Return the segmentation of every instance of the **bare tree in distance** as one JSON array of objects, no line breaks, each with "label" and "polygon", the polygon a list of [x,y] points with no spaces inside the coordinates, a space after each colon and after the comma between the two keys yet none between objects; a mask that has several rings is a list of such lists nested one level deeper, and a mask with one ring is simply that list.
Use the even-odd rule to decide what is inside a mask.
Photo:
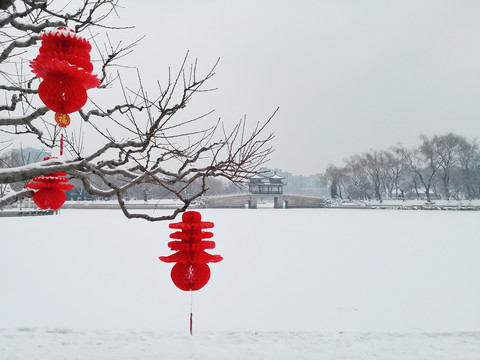
[{"label": "bare tree in distance", "polygon": [[367,171],[365,171],[364,165],[362,159],[362,155],[351,155],[346,161],[345,159],[346,167],[346,171],[350,179],[351,185],[351,190],[347,193],[352,197],[368,201],[375,197],[372,190],[373,186],[370,182],[370,177]]},{"label": "bare tree in distance", "polygon": [[437,135],[429,137],[425,135],[420,136],[421,143],[411,148],[407,148],[399,144],[386,150],[371,150],[365,153],[352,155],[344,160],[345,165],[341,167],[329,165],[325,174],[326,179],[331,184],[332,196],[337,198],[338,184],[343,183],[345,191],[351,199],[364,200],[370,201],[374,198],[382,203],[382,196],[386,199],[424,199],[430,204],[433,198],[448,200],[472,200],[480,198],[480,150],[477,139],[467,140],[464,136],[448,133],[444,135]]},{"label": "bare tree in distance", "polygon": [[343,199],[342,188],[344,189],[344,193],[348,196],[348,194],[345,189],[344,180],[346,176],[344,168],[337,167],[330,163],[325,172],[325,177],[328,182],[330,182],[330,194],[332,198],[336,198]]},{"label": "bare tree in distance", "polygon": [[458,166],[460,149],[467,141],[464,137],[451,133],[439,136],[434,136],[432,140],[433,149],[438,159],[441,181],[444,195],[447,200],[451,198],[450,182],[454,167]]},{"label": "bare tree in distance", "polygon": [[417,178],[418,179],[424,190],[427,202],[431,203],[431,192],[436,174],[440,165],[437,157],[434,151],[432,141],[427,137],[422,135],[420,138],[422,139],[422,144],[413,149],[401,148],[402,159],[410,171],[416,182]]},{"label": "bare tree in distance", "polygon": [[458,155],[460,165],[462,174],[462,184],[465,188],[468,199],[480,198],[480,173],[476,170],[480,168],[480,154],[478,141],[475,141],[470,142],[466,141],[462,141],[459,148]]},{"label": "bare tree in distance", "polygon": [[[116,198],[125,216],[129,218],[141,218],[151,221],[173,219],[177,214],[186,210],[191,203],[207,191],[207,179],[222,177],[234,183],[242,183],[267,161],[272,149],[273,134],[265,129],[279,108],[269,118],[250,127],[245,117],[229,128],[219,119],[210,120],[213,110],[195,116],[185,110],[192,100],[215,89],[208,85],[215,74],[216,64],[206,71],[201,71],[197,60],[190,61],[187,53],[176,70],[169,68],[164,72],[166,80],[157,82],[155,92],[145,85],[138,70],[135,83],[125,83],[126,68],[118,61],[132,52],[137,44],[111,43],[108,33],[120,30],[105,25],[108,17],[115,16],[120,9],[117,0],[73,1],[67,5],[45,0],[26,0],[4,1],[0,1],[0,70],[2,99],[6,103],[0,106],[0,152],[6,150],[16,142],[21,141],[32,143],[53,153],[58,152],[60,134],[64,135],[67,156],[27,165],[20,165],[0,169],[0,184],[28,181],[37,176],[60,171],[65,172],[71,177],[81,180],[86,191],[93,195]],[[89,90],[89,102],[76,116],[67,130],[62,130],[53,120],[53,113],[39,100],[37,92],[39,81],[31,72],[28,65],[38,51],[40,33],[60,26],[70,27],[94,43],[96,72],[101,79],[100,88]],[[180,200],[182,205],[167,215],[155,216],[130,212],[123,199],[127,191],[143,184],[153,184],[162,188]],[[24,189],[0,200],[0,208],[21,198],[33,196],[32,190]],[[149,74],[149,80],[160,74]]]}]

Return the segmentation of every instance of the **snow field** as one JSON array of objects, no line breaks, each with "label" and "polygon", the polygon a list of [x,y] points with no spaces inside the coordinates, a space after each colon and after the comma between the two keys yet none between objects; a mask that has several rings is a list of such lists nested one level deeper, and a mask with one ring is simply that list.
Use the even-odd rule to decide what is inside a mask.
[{"label": "snow field", "polygon": [[[223,262],[211,265],[212,277],[206,287],[193,294],[194,336],[191,340],[187,330],[191,295],[179,290],[170,281],[171,265],[160,262],[158,256],[172,254],[167,245],[171,231],[166,223],[150,223],[139,220],[126,220],[118,210],[62,210],[59,216],[0,218],[0,329],[0,358],[14,359],[31,358],[73,358],[77,351],[91,359],[97,354],[111,354],[103,357],[122,359],[161,357],[164,349],[181,354],[177,358],[206,358],[210,350],[225,359],[264,358],[317,358],[319,354],[330,354],[332,358],[369,358],[375,353],[386,359],[442,358],[442,349],[456,359],[475,359],[471,354],[480,352],[480,290],[478,286],[480,275],[480,212],[466,212],[322,209],[209,209],[200,211],[204,220],[215,222],[213,231],[217,247],[209,252],[224,256]],[[51,357],[28,356],[43,348],[50,350]],[[231,345],[236,344],[236,352],[229,351]],[[73,357],[64,357],[66,351]]]}]

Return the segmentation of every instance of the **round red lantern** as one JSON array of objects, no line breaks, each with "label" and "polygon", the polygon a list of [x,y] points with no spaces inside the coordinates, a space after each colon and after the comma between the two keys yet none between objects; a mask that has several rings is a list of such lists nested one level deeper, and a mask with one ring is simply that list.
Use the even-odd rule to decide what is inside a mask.
[{"label": "round red lantern", "polygon": [[174,284],[180,289],[184,291],[188,291],[190,290],[195,291],[200,289],[205,286],[208,282],[210,278],[210,269],[207,264],[189,263],[176,263],[173,267],[171,273],[171,278]]},{"label": "round red lantern", "polygon": [[71,113],[78,110],[85,105],[88,97],[85,89],[80,82],[78,82],[73,78],[62,75],[53,75],[48,77],[39,85],[38,92],[41,99],[46,106],[57,113],[66,114]]},{"label": "round red lantern", "polygon": [[42,209],[51,209],[56,210],[60,208],[64,203],[66,201],[66,197],[65,193],[61,190],[57,188],[41,188],[40,190],[36,191],[33,197],[35,204]]}]

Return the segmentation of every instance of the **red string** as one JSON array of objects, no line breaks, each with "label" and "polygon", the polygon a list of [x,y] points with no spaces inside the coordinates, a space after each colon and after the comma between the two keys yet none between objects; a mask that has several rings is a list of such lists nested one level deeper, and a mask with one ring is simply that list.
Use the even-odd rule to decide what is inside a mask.
[{"label": "red string", "polygon": [[193,335],[193,292],[194,291],[190,290],[191,299],[190,314],[190,334]]}]

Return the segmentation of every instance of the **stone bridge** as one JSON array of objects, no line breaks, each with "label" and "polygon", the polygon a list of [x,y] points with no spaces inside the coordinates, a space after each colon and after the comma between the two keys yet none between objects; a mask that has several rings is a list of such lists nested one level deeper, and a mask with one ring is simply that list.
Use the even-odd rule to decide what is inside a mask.
[{"label": "stone bridge", "polygon": [[297,194],[262,194],[240,193],[238,194],[233,194],[213,196],[207,196],[205,204],[207,208],[257,208],[258,198],[273,198],[274,202],[274,208],[318,208],[325,207],[325,202],[324,198]]}]

